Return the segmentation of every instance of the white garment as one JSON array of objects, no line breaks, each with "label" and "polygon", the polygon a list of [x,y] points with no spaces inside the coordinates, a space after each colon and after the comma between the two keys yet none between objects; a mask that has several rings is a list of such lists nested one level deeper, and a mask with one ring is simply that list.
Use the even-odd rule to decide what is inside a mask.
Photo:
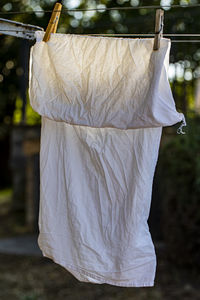
[{"label": "white garment", "polygon": [[170,40],[162,39],[159,51],[153,51],[153,39],[133,39],[96,37],[65,34],[52,34],[48,43],[42,42],[43,32],[36,32],[37,42],[31,49],[29,94],[32,107],[42,116],[40,159],[40,199],[38,244],[44,255],[61,265],[74,275],[80,281],[96,283],[106,283],[118,286],[153,286],[156,268],[156,257],[147,222],[150,208],[153,178],[158,155],[162,126],[172,125],[184,119],[183,114],[177,112],[167,78],[167,71],[169,59]]}]

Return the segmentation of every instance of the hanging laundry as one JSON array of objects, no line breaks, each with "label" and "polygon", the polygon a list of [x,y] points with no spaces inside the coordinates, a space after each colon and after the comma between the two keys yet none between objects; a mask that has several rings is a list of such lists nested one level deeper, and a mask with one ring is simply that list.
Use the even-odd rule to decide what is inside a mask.
[{"label": "hanging laundry", "polygon": [[36,32],[37,43],[31,48],[29,86],[30,102],[33,109],[41,115],[40,176],[40,196],[38,244],[43,254],[62,266],[81,281],[101,284],[105,283],[117,286],[132,287],[154,286],[156,266],[156,254],[147,223],[151,203],[152,185],[163,126],[169,126],[181,121],[185,125],[184,115],[177,112],[167,77],[167,71],[169,62],[170,40],[161,38],[160,50],[153,51],[153,39],[140,39],[97,37],[68,34],[52,34],[50,40],[46,43],[42,41],[44,33]]}]

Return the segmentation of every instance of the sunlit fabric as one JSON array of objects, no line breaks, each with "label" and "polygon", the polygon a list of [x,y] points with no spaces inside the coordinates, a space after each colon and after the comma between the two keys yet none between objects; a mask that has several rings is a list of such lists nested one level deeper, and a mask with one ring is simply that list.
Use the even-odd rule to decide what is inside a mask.
[{"label": "sunlit fabric", "polygon": [[156,266],[156,256],[147,222],[151,203],[152,183],[158,156],[162,127],[171,125],[184,120],[183,114],[177,112],[167,77],[167,72],[169,60],[170,40],[162,39],[159,51],[153,51],[153,39],[106,38],[68,34],[52,34],[48,43],[42,42],[43,32],[36,32],[37,42],[31,49],[29,91],[31,105],[42,117],[40,155],[40,199],[38,244],[44,255],[65,268],[80,281],[100,284],[105,283],[117,286],[131,287],[154,286]]}]

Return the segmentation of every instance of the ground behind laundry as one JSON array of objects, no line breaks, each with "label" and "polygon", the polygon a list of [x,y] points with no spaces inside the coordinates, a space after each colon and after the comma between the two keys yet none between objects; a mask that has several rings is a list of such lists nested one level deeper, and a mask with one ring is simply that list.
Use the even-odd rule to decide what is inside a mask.
[{"label": "ground behind laundry", "polygon": [[9,211],[6,203],[0,207],[0,300],[97,300],[177,300],[200,300],[200,275],[192,270],[172,265],[167,259],[165,244],[154,241],[156,249],[158,263],[155,283],[155,287],[143,288],[134,288],[118,287],[105,284],[100,285],[96,284],[80,282],[62,267],[46,257],[43,257],[37,243],[37,234],[32,234],[28,233],[25,227],[18,222],[16,222],[16,218]]}]

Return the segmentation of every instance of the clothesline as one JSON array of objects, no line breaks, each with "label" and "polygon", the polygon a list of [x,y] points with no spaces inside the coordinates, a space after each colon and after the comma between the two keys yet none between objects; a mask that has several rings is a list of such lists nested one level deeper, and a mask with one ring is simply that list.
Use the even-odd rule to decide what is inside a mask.
[{"label": "clothesline", "polygon": [[[97,35],[104,36],[139,36],[143,37],[147,36],[150,37],[154,37],[155,35],[155,33],[140,34],[130,33],[76,33],[79,35],[92,35],[99,36]],[[200,37],[200,34],[192,34],[194,33],[179,34],[169,33],[165,33],[164,32],[163,37]],[[34,31],[30,31],[24,30],[26,31],[18,30],[16,31],[19,32],[24,32],[31,33]],[[0,30],[0,32],[3,31],[11,32],[14,30],[10,30],[2,29],[4,30]]]},{"label": "clothesline", "polygon": [[199,43],[200,41],[200,40],[171,40],[172,43],[189,43],[187,42],[192,43]]},{"label": "clothesline", "polygon": [[[154,37],[155,35],[155,33],[139,34],[135,34],[129,33],[131,34],[127,33],[128,34],[124,33],[120,34],[121,33],[104,33],[106,34],[102,33],[91,33],[88,35],[101,35],[110,36],[108,35],[113,36],[111,35],[116,36],[140,36],[144,37],[145,36]],[[163,34],[163,37],[189,37],[187,36],[196,37],[200,37],[200,34],[177,34],[171,33],[170,33]]]},{"label": "clothesline", "polygon": [[[108,36],[113,37],[111,36],[122,37],[154,37],[155,35],[154,33],[142,34],[123,33],[85,33],[79,33],[76,35],[82,35],[99,36]],[[167,34],[163,34],[163,37],[200,37],[200,34],[183,34],[165,33]],[[173,40],[172,38],[171,42],[198,42],[196,43],[200,42],[200,38],[199,40]],[[21,33],[27,32],[25,33],[31,33],[34,31],[25,31],[19,30],[16,32]],[[2,32],[13,32],[13,30],[2,30]],[[0,32],[1,34],[1,29]]]},{"label": "clothesline", "polygon": [[[120,10],[128,10],[147,9],[154,9],[173,8],[191,8],[200,7],[200,4],[193,4],[189,5],[165,5],[159,6],[161,5],[142,6],[121,7],[106,7],[86,8],[81,8],[65,9],[67,8],[62,9],[61,13],[63,14],[67,14],[68,12],[89,11],[101,11]],[[52,10],[36,10],[34,11],[14,11],[0,12],[0,15],[19,14],[24,14],[43,13],[52,13]]]},{"label": "clothesline", "polygon": [[[99,11],[104,10],[102,11],[109,10],[123,10],[144,9],[148,9],[169,8],[183,8],[200,7],[200,4],[195,4],[193,5],[162,5],[164,6],[157,5],[145,6],[117,7],[102,7],[90,8],[64,9],[58,11],[63,13],[71,11]],[[88,33],[90,34],[81,33],[81,35],[105,36],[110,36],[110,37],[114,36],[119,37],[155,37],[155,33],[140,34],[128,33]],[[40,13],[53,12],[51,11],[40,10],[41,11],[18,11],[12,12],[14,11],[6,12],[0,12],[0,16],[2,14],[21,14]],[[200,34],[192,34],[194,33],[188,34],[177,34],[167,33],[162,35],[165,37],[200,37]],[[199,43],[200,39],[198,40],[194,40],[188,39],[183,40],[179,39],[180,40],[173,40],[172,38],[171,42],[184,43],[188,42],[193,43]],[[13,32],[13,30],[11,29],[6,29],[4,30],[0,30],[0,34],[6,32]],[[25,32],[21,30],[14,30],[18,33],[22,33],[24,34]],[[28,32],[32,35],[33,31]],[[28,33],[27,28],[25,33]],[[54,12],[56,12],[55,9],[54,7]]]},{"label": "clothesline", "polygon": [[[97,36],[108,36],[129,37],[153,37],[156,35],[152,33],[146,34],[113,34],[98,34],[92,33],[88,35]],[[163,34],[163,37],[200,37],[200,34],[175,34],[170,33],[166,34]],[[184,43],[188,42],[193,43],[198,43],[200,42],[200,38],[199,40],[194,40],[190,39],[186,40],[187,39],[181,40],[173,40],[172,38],[171,42],[174,43]]]}]

